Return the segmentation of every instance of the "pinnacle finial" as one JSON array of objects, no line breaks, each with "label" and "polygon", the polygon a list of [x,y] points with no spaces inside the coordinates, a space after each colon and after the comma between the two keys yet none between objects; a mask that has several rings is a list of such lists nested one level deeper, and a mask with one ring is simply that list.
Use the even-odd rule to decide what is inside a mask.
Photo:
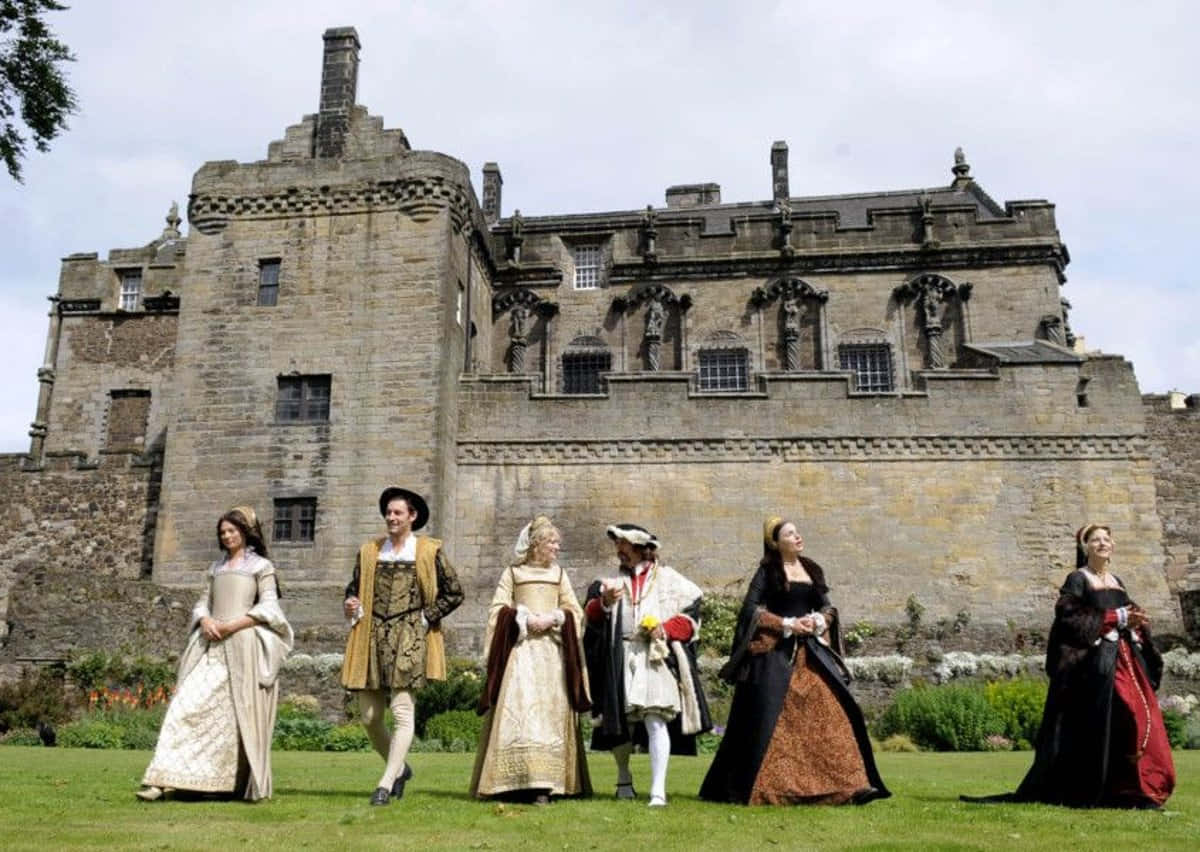
[{"label": "pinnacle finial", "polygon": [[178,238],[182,235],[179,230],[180,220],[178,202],[172,201],[168,213],[165,218],[167,226],[163,232],[163,238]]},{"label": "pinnacle finial", "polygon": [[957,181],[970,179],[970,166],[967,161],[961,145],[954,150],[954,163],[952,171]]}]

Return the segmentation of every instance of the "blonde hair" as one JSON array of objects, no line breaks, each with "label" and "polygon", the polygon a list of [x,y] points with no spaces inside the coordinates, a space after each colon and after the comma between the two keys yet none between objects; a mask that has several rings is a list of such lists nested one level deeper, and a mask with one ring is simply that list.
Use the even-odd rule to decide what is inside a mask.
[{"label": "blonde hair", "polygon": [[556,535],[562,536],[559,531],[548,517],[544,515],[537,515],[522,531],[515,551],[518,558],[514,564],[518,565],[530,563],[535,552],[541,544]]}]

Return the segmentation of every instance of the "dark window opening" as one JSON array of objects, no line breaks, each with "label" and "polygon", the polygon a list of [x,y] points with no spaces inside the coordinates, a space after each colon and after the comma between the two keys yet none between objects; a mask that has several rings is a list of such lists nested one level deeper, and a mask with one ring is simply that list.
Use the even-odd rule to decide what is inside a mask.
[{"label": "dark window opening", "polygon": [[278,377],[278,392],[276,410],[276,420],[280,422],[327,422],[329,418],[331,377],[327,375]]},{"label": "dark window opening", "polygon": [[602,373],[611,371],[611,353],[605,352],[579,352],[562,355],[562,393],[567,394],[598,394],[602,392]]},{"label": "dark window opening", "polygon": [[722,391],[744,391],[748,389],[748,352],[744,349],[708,349],[699,351],[699,390],[707,392]]},{"label": "dark window opening", "polygon": [[316,498],[289,498],[274,500],[273,542],[313,542],[315,537]]},{"label": "dark window opening", "polygon": [[892,359],[890,345],[885,343],[872,344],[843,344],[839,346],[839,358],[841,369],[854,372],[855,390],[862,392],[889,392],[894,390]]},{"label": "dark window opening", "polygon": [[258,300],[257,305],[262,306],[276,306],[278,301],[280,266],[280,261],[276,259],[260,260],[259,265]]}]

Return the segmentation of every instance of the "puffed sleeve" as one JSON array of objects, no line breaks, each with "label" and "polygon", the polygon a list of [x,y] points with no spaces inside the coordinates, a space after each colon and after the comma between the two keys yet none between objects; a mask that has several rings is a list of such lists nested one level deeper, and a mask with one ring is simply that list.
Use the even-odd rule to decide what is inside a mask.
[{"label": "puffed sleeve", "polygon": [[455,571],[443,551],[439,548],[435,558],[437,578],[437,595],[432,605],[424,608],[423,613],[427,621],[431,626],[437,624],[446,616],[456,609],[462,602],[464,597],[463,592]]}]

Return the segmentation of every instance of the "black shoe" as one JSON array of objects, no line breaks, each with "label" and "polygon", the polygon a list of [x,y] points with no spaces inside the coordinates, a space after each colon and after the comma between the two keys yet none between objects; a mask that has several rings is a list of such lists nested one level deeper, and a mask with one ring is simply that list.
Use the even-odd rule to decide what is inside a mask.
[{"label": "black shoe", "polygon": [[389,790],[384,787],[377,787],[370,798],[370,805],[375,806],[385,805],[389,804],[391,795]]},{"label": "black shoe", "polygon": [[391,796],[397,799],[401,799],[404,793],[406,782],[413,777],[413,772],[410,766],[406,763],[402,772],[394,781],[391,791]]}]

